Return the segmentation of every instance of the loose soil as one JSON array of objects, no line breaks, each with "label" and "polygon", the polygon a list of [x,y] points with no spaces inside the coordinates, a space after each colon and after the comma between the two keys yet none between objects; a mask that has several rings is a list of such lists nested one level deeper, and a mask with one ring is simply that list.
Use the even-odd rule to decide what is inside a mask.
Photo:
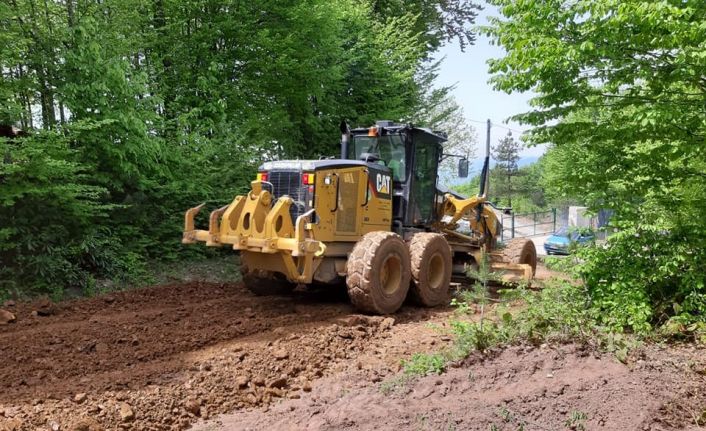
[{"label": "loose soil", "polygon": [[268,409],[251,409],[198,423],[194,429],[200,431],[231,430],[453,430],[696,430],[706,423],[706,363],[703,352],[688,347],[665,349],[651,347],[640,352],[638,358],[625,365],[610,357],[586,350],[579,345],[549,347],[514,346],[504,350],[491,359],[473,358],[439,376],[435,375],[409,380],[398,374],[378,384],[371,384],[369,372],[354,370],[316,382],[311,393],[303,395],[301,399],[283,401]]},{"label": "loose soil", "polygon": [[610,357],[576,347],[512,347],[489,359],[472,358],[443,375],[411,380],[399,377],[400,361],[417,352],[437,351],[451,342],[444,329],[454,310],[447,308],[424,309],[407,305],[391,318],[358,315],[340,291],[296,291],[288,297],[255,297],[240,284],[189,282],[121,292],[99,297],[52,304],[45,301],[12,304],[2,307],[16,318],[0,326],[0,430],[138,430],[203,429],[411,429],[518,429],[567,429],[566,421],[574,415],[573,429],[679,429],[696,429],[706,406],[706,353],[693,347],[647,348],[624,365]]}]

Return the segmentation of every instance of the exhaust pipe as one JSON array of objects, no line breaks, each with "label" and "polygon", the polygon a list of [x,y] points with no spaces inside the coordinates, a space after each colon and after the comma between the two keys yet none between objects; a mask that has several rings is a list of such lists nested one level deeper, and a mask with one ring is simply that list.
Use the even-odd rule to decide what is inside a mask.
[{"label": "exhaust pipe", "polygon": [[342,120],[340,124],[340,130],[342,135],[341,142],[341,159],[348,159],[348,148],[350,140],[350,129],[348,125],[345,120]]}]

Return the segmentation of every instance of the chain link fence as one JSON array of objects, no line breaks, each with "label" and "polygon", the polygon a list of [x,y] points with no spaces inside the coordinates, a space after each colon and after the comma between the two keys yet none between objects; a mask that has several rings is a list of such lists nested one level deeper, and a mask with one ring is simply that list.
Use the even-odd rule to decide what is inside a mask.
[{"label": "chain link fence", "polygon": [[501,241],[506,241],[513,238],[539,236],[550,235],[555,232],[558,226],[563,226],[567,224],[567,214],[563,211],[552,208],[551,210],[538,212],[501,214],[501,219],[502,228],[501,237]]}]

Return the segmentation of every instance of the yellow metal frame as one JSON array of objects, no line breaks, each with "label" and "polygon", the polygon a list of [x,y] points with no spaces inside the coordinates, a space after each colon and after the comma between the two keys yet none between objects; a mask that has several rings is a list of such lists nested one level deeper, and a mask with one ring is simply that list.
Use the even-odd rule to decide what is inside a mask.
[{"label": "yellow metal frame", "polygon": [[311,217],[313,210],[299,216],[293,225],[289,211],[293,201],[289,196],[280,197],[272,207],[272,196],[269,191],[262,189],[262,181],[252,181],[251,186],[252,190],[245,196],[237,196],[230,205],[218,209],[210,213],[208,230],[199,230],[195,228],[195,217],[203,207],[203,204],[186,211],[182,243],[187,244],[198,242],[205,242],[207,246],[218,247],[228,244],[235,250],[248,252],[248,264],[261,269],[271,269],[272,261],[282,259],[278,263],[289,281],[297,283],[311,283],[315,272],[326,250],[326,245],[322,242],[314,239],[311,227]]},{"label": "yellow metal frame", "polygon": [[[476,238],[456,232],[457,222],[462,219],[467,220],[470,224],[472,232],[484,234],[484,229],[481,230],[480,221],[484,219],[484,223],[492,239],[497,237],[497,217],[490,207],[483,205],[480,219],[476,216],[479,205],[487,202],[486,197],[476,196],[465,199],[460,199],[450,194],[445,194],[442,210],[444,215],[451,216],[449,220],[441,223],[437,228],[445,234],[462,240],[482,242],[483,236]],[[527,264],[504,262],[500,253],[493,252],[489,254],[491,270],[503,273],[502,277],[505,281],[512,282],[523,280],[530,282],[533,277],[532,267]],[[478,263],[482,257],[482,248],[479,247],[473,254],[474,258]]]},{"label": "yellow metal frame", "polygon": [[[442,223],[442,229],[446,231],[454,231],[456,228],[456,223],[463,218],[469,222],[473,232],[482,232],[483,230],[478,226],[479,222],[475,215],[479,205],[487,202],[487,198],[478,196],[465,199],[460,199],[450,194],[444,195],[443,214],[451,217],[451,219]],[[485,223],[492,237],[496,237],[497,218],[493,210],[484,205],[482,209],[481,217],[485,219]]]}]

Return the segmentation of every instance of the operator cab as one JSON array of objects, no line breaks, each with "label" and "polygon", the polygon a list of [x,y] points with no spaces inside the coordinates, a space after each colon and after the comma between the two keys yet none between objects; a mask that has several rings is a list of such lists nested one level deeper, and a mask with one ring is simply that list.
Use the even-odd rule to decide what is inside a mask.
[{"label": "operator cab", "polygon": [[418,128],[411,125],[401,125],[386,121],[380,121],[374,127],[345,130],[342,149],[344,158],[376,163],[389,167],[393,174],[393,216],[394,224],[409,227],[418,227],[429,226],[437,217],[436,211],[438,166],[442,156],[442,145],[447,139],[444,134],[424,128]]}]

